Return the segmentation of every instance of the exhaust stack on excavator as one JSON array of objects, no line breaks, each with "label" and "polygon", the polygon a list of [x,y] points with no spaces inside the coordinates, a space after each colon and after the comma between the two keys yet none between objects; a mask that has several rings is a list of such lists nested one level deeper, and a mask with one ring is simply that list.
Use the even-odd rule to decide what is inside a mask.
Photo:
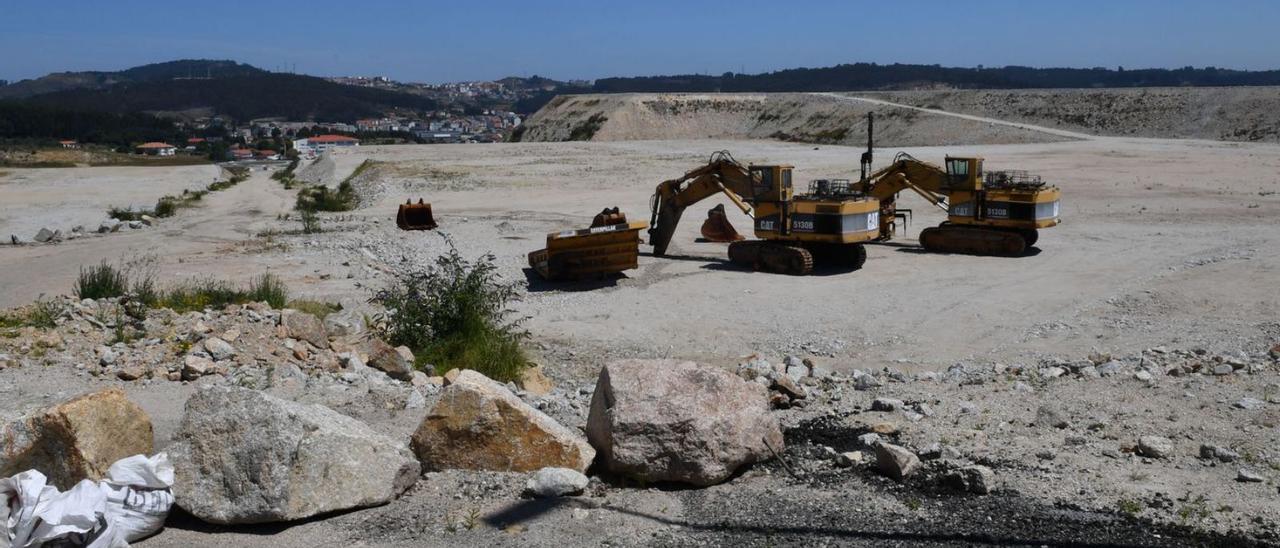
[{"label": "exhaust stack on excavator", "polygon": [[861,175],[860,182],[866,183],[873,161],[873,144],[874,114],[869,112],[867,118],[867,149],[861,156],[860,162],[861,168]]}]

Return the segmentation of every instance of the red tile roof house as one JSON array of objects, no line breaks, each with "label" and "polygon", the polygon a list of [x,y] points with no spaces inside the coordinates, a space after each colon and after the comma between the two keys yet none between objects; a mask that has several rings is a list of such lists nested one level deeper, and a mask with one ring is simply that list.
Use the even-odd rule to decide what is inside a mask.
[{"label": "red tile roof house", "polygon": [[157,156],[173,156],[176,152],[176,147],[167,143],[157,142],[148,142],[135,147],[138,152],[142,154]]},{"label": "red tile roof house", "polygon": [[74,140],[61,140],[59,142],[62,148],[69,149],[76,149],[80,146],[78,142]]},{"label": "red tile roof house", "polygon": [[249,149],[245,148],[231,149],[230,152],[236,160],[247,160],[253,158],[253,151]]}]

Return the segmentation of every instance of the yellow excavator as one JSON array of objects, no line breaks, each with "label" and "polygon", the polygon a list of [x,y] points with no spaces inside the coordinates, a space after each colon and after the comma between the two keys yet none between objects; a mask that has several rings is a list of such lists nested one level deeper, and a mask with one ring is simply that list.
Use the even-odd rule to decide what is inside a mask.
[{"label": "yellow excavator", "polygon": [[814,180],[805,194],[794,193],[792,177],[793,165],[742,165],[725,150],[713,154],[707,164],[658,185],[651,201],[652,216],[648,236],[655,256],[664,256],[685,208],[711,196],[723,193],[743,212],[753,217],[755,240],[732,241],[728,250],[729,260],[735,264],[763,271],[795,275],[809,274],[817,263],[856,269],[862,266],[866,258],[864,243],[880,236],[880,202],[857,193],[849,181]]},{"label": "yellow excavator", "polygon": [[880,202],[879,241],[892,239],[896,221],[901,215],[896,207],[896,197],[901,191],[912,190],[948,214],[947,222],[921,231],[919,239],[922,246],[928,251],[982,255],[1019,256],[1038,241],[1038,230],[1059,225],[1060,190],[1043,182],[1040,177],[1021,171],[984,171],[982,157],[945,157],[945,169],[917,159],[906,153],[897,154],[892,164],[871,173],[873,118],[868,114],[868,151],[862,155],[862,178],[852,189]]}]

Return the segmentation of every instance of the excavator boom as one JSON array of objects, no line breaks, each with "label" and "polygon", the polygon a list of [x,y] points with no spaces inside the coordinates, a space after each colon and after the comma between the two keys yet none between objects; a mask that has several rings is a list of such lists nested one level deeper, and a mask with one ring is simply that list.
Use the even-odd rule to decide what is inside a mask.
[{"label": "excavator boom", "polygon": [[652,214],[649,232],[649,243],[654,246],[654,256],[664,255],[684,211],[688,206],[718,193],[724,194],[745,213],[750,214],[753,208],[747,201],[752,194],[752,177],[747,167],[739,163],[726,151],[715,152],[707,164],[686,173],[682,176],[659,184],[651,201]]}]

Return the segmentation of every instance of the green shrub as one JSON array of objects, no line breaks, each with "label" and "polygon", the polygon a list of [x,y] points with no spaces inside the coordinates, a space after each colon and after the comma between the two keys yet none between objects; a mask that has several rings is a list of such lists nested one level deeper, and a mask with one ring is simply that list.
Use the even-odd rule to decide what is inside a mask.
[{"label": "green shrub", "polygon": [[298,193],[295,205],[295,209],[302,211],[321,211],[332,212],[349,211],[355,208],[357,200],[356,194],[353,187],[349,181],[344,181],[334,190],[322,185],[308,187],[301,189]]},{"label": "green shrub", "polygon": [[602,114],[594,114],[586,120],[572,129],[569,138],[570,141],[589,141],[608,119]]},{"label": "green shrub", "polygon": [[302,224],[302,232],[305,234],[312,234],[322,232],[319,217],[314,211],[303,209],[300,213],[300,221]]},{"label": "green shrub", "polygon": [[115,219],[126,222],[129,221],[140,220],[142,215],[151,213],[145,210],[136,211],[131,208],[119,208],[114,206],[108,209],[108,216]]},{"label": "green shrub", "polygon": [[406,345],[414,351],[419,363],[431,363],[443,370],[454,368],[475,370],[501,382],[516,380],[529,362],[519,344],[528,334],[519,328],[519,321],[507,321],[511,311],[507,306],[518,299],[516,284],[501,282],[493,255],[485,255],[473,262],[465,260],[450,243],[450,250],[425,271],[401,274],[389,287],[375,293],[372,300],[387,309],[374,324],[392,345]]},{"label": "green shrub", "polygon": [[130,295],[130,303],[139,304],[138,314],[145,315],[145,308],[169,308],[179,312],[195,311],[251,302],[265,302],[276,308],[283,308],[289,299],[286,285],[276,275],[265,273],[251,280],[247,288],[241,289],[226,281],[210,278],[191,279],[163,290],[156,284],[155,257],[141,257],[121,266],[115,266],[105,261],[96,266],[81,269],[75,292],[79,298],[109,298]]},{"label": "green shrub", "polygon": [[104,260],[100,265],[80,269],[75,290],[76,297],[83,299],[87,298],[95,299],[119,297],[125,294],[129,288],[128,276],[125,271],[112,265]]},{"label": "green shrub", "polygon": [[227,281],[210,278],[197,278],[177,285],[166,291],[156,299],[154,306],[168,308],[178,312],[198,311],[210,308],[220,308],[233,304],[243,304],[251,302],[266,302],[275,308],[283,308],[287,301],[287,288],[279,278],[268,272],[252,280],[247,289],[239,289]]},{"label": "green shrub", "polygon": [[178,207],[178,205],[175,199],[169,196],[166,196],[159,199],[155,207],[154,212],[156,217],[170,217],[175,214]]},{"label": "green shrub", "polygon": [[35,302],[27,307],[5,314],[0,312],[0,328],[32,327],[50,329],[56,327],[56,321],[64,311],[62,304],[55,300],[46,300],[42,294]]},{"label": "green shrub", "polygon": [[288,290],[282,280],[270,273],[265,273],[251,281],[246,297],[248,302],[266,302],[274,308],[283,308],[288,300]]}]

